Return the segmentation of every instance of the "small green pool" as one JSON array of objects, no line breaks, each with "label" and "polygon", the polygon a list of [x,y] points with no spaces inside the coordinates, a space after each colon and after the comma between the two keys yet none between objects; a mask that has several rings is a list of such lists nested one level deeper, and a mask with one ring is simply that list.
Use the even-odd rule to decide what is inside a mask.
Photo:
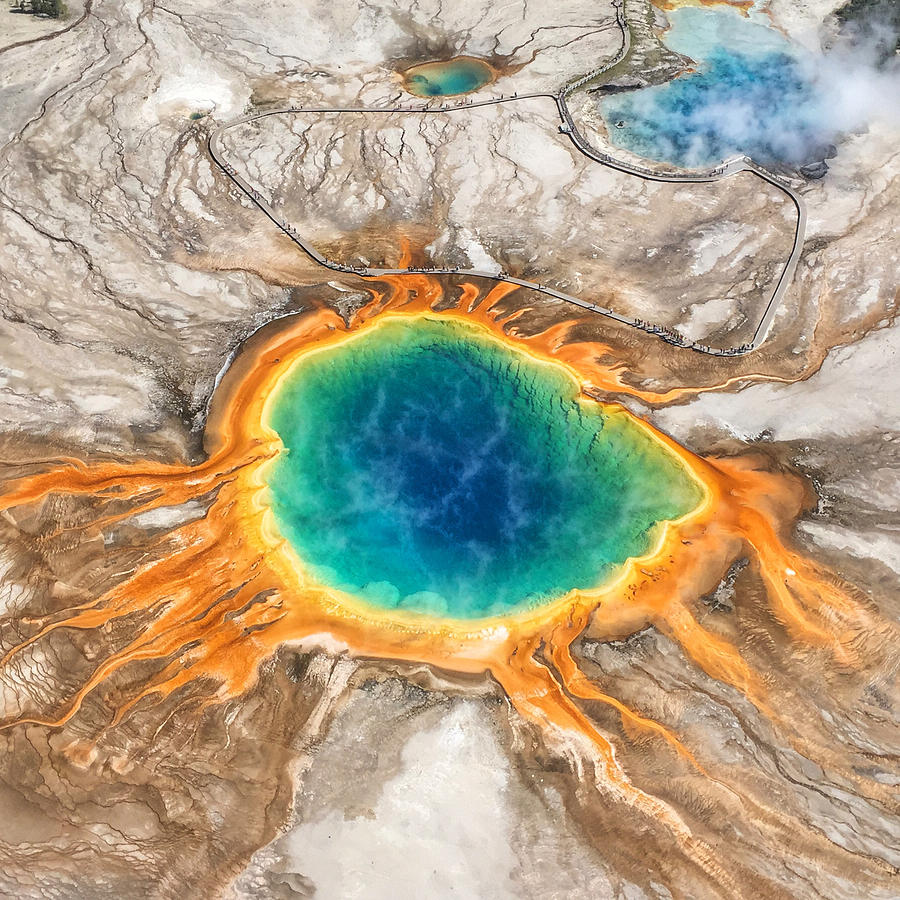
[{"label": "small green pool", "polygon": [[406,89],[415,95],[424,97],[451,96],[469,93],[494,80],[494,70],[484,61],[476,58],[463,56],[444,61],[438,61],[421,64],[408,69],[404,74],[404,81]]},{"label": "small green pool", "polygon": [[512,350],[475,327],[444,319],[393,319],[354,338],[301,360],[280,384],[268,418],[286,447],[268,471],[269,499],[279,529],[317,579],[380,608],[410,610],[438,617],[469,619],[513,613],[554,600],[571,589],[598,586],[628,558],[650,550],[656,523],[683,515],[700,503],[701,489],[672,453],[623,413],[608,414],[600,404],[580,402],[576,385],[564,371]]}]

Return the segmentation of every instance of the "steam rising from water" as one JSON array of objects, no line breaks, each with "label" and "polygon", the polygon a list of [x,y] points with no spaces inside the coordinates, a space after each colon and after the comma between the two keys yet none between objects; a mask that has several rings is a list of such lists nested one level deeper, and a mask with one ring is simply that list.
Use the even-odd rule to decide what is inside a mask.
[{"label": "steam rising from water", "polygon": [[900,105],[890,99],[900,96],[900,66],[895,59],[884,60],[884,45],[892,40],[883,27],[872,25],[855,33],[826,53],[813,53],[793,44],[777,32],[730,9],[683,8],[671,14],[672,27],[665,37],[667,45],[697,61],[697,71],[667,84],[605,99],[601,108],[613,142],[646,157],[689,167],[705,166],[742,152],[765,164],[803,165],[831,155],[829,148],[849,132],[864,130],[879,119],[900,128]]}]

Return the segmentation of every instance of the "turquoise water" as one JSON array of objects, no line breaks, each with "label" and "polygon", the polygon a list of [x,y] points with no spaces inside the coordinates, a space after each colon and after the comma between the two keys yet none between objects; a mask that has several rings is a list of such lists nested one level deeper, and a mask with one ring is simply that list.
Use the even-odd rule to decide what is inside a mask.
[{"label": "turquoise water", "polygon": [[570,589],[596,586],[626,558],[649,550],[655,522],[683,515],[699,503],[700,490],[673,455],[622,416],[605,416],[598,405],[577,403],[575,384],[557,368],[539,364],[459,322],[420,320],[393,320],[341,346],[312,355],[287,376],[273,401],[270,421],[286,447],[269,472],[270,501],[279,528],[321,582],[354,594],[374,605],[464,619],[507,613],[551,600]]},{"label": "turquoise water", "polygon": [[829,93],[821,82],[821,60],[791,43],[779,33],[732,10],[686,7],[670,13],[671,28],[664,37],[666,45],[696,60],[699,70],[663,85],[615,95],[603,100],[600,108],[613,143],[645,157],[687,167],[707,166],[737,154],[745,154],[764,164],[783,163],[798,165],[823,158],[822,150],[836,139],[834,117],[829,109]]},{"label": "turquoise water", "polygon": [[445,61],[438,61],[413,67],[406,74],[406,88],[412,93],[422,97],[450,96],[468,93],[490,82],[493,78],[492,69],[483,61],[473,58],[464,57]]}]

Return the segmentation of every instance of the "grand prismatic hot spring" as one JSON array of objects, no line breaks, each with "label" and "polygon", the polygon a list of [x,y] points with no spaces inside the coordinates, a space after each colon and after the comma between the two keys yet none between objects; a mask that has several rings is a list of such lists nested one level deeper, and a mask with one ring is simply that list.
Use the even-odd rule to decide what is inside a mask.
[{"label": "grand prismatic hot spring", "polygon": [[266,473],[279,529],[320,581],[380,606],[461,619],[504,615],[558,598],[570,590],[595,587],[628,558],[647,553],[659,522],[679,517],[698,505],[703,491],[677,458],[622,414],[578,399],[578,386],[564,369],[519,354],[482,332],[457,322],[421,318],[388,322],[341,345],[302,359],[282,381],[271,405],[270,422],[286,447]]},{"label": "grand prismatic hot spring", "polygon": [[665,742],[681,765],[703,772],[681,737],[586,676],[576,647],[580,639],[618,640],[651,625],[677,644],[704,673],[738,689],[758,710],[790,727],[770,699],[767,682],[747,661],[738,642],[704,624],[701,602],[741,557],[751,560],[774,616],[792,640],[817,648],[842,666],[856,665],[859,635],[872,625],[866,612],[831,573],[786,546],[781,536],[803,505],[803,483],[750,457],[699,458],[613,400],[627,395],[651,405],[677,399],[690,387],[659,394],[625,383],[608,346],[572,337],[578,322],[562,322],[535,333],[520,332],[514,285],[447,287],[432,277],[412,275],[386,276],[366,304],[347,320],[326,308],[275,322],[249,340],[221,379],[210,410],[202,463],[58,461],[6,485],[0,504],[7,515],[29,515],[53,494],[85,499],[92,511],[76,528],[107,535],[134,514],[202,500],[206,513],[172,526],[155,551],[98,597],[38,619],[0,663],[12,667],[25,649],[53,639],[57,630],[115,629],[117,648],[82,673],[62,707],[44,708],[39,692],[0,728],[30,723],[58,727],[77,717],[102,722],[79,759],[137,708],[169,699],[205,707],[243,696],[258,684],[261,669],[284,645],[299,644],[394,665],[428,666],[475,684],[494,684],[547,742],[584,769],[611,800],[667,829],[687,857],[718,883],[728,883],[711,850],[667,803],[635,785],[583,704],[606,707],[635,739]]}]

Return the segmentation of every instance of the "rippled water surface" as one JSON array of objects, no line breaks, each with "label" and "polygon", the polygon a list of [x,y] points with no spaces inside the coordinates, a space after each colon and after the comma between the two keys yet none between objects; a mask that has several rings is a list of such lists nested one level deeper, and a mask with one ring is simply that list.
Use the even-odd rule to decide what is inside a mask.
[{"label": "rippled water surface", "polygon": [[278,526],[319,579],[381,607],[409,609],[456,618],[472,618],[514,611],[555,598],[569,589],[596,585],[626,558],[649,550],[654,523],[684,514],[699,502],[699,489],[675,457],[634,423],[577,400],[577,387],[561,369],[532,360],[472,328],[458,323],[420,319],[392,321],[300,363],[281,384],[270,417],[286,448],[269,472],[270,495]]}]

